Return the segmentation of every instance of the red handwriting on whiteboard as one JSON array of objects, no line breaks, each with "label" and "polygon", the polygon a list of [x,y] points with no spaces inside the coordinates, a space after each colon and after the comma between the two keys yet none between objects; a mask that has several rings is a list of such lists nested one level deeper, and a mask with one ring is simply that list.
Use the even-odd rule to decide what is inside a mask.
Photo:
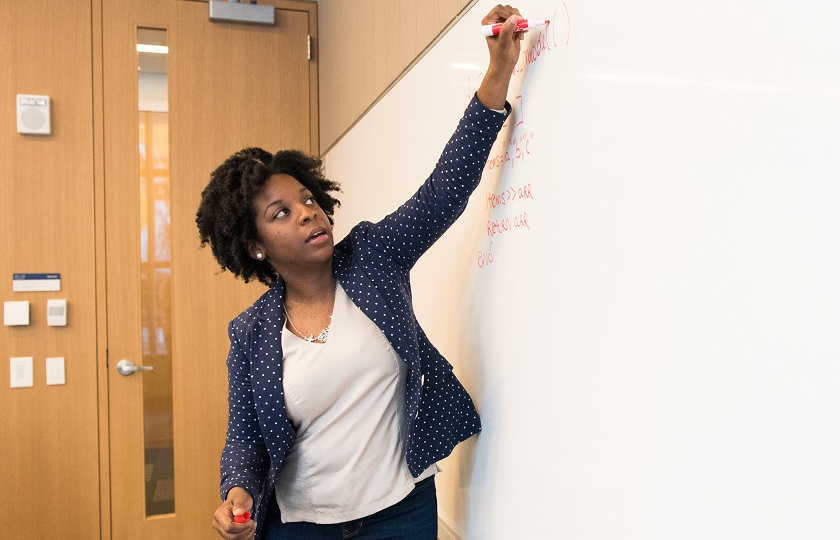
[{"label": "red handwriting on whiteboard", "polygon": [[534,199],[531,183],[525,185],[517,188],[511,187],[506,190],[499,193],[491,193],[486,196],[486,204],[487,208],[492,209],[498,206],[504,206],[518,199]]},{"label": "red handwriting on whiteboard", "polygon": [[535,63],[543,53],[551,50],[551,46],[548,40],[548,36],[542,32],[539,32],[539,35],[533,44],[525,49],[524,56],[525,64],[528,65]]},{"label": "red handwriting on whiteboard", "polygon": [[[534,132],[517,133],[504,142],[504,149],[490,156],[486,165],[489,170],[500,167],[513,159],[511,166],[515,166],[515,160],[524,161],[531,153],[530,143],[534,140]],[[514,99],[516,105],[509,119],[515,120],[515,128],[519,129],[525,122],[524,100],[522,95],[517,95]],[[503,129],[508,126],[508,121],[503,125]]]},{"label": "red handwriting on whiteboard", "polygon": [[480,85],[482,80],[484,76],[484,72],[480,72],[474,81],[470,76],[467,76],[467,90],[464,96],[463,104],[463,108],[466,108]]},{"label": "red handwriting on whiteboard", "polygon": [[507,217],[494,220],[487,220],[487,233],[488,237],[492,237],[516,230],[521,229],[525,229],[530,230],[527,212],[523,212],[512,219]]},{"label": "red handwriting on whiteboard", "polygon": [[[527,66],[535,63],[549,52],[558,47],[557,40],[557,9],[555,9],[549,23],[544,30],[537,31],[537,36],[534,40],[527,39],[522,42],[522,50],[519,59],[512,72],[512,76],[523,72]],[[480,85],[485,73],[481,71],[476,77],[467,76],[467,89],[464,95],[463,104],[465,109]],[[563,1],[563,13],[565,17],[566,36],[565,45],[569,44],[571,32],[571,26],[569,10],[567,4]],[[519,120],[517,125],[523,123]],[[521,95],[516,97],[521,100]],[[561,21],[559,26],[563,26]]]},{"label": "red handwriting on whiteboard", "polygon": [[[556,9],[544,30],[540,30],[534,40],[522,41],[523,49],[520,60],[513,69],[512,75],[518,74],[524,71],[527,66],[535,63],[543,56],[554,48],[557,48],[556,29],[557,25],[557,11]],[[566,20],[566,38],[565,45],[568,45],[571,31],[570,20],[568,6],[563,1],[563,8]]]},{"label": "red handwriting on whiteboard", "polygon": [[488,158],[487,164],[487,168],[490,170],[501,167],[505,163],[510,161],[510,154],[506,149],[501,152],[497,154],[493,155]]},{"label": "red handwriting on whiteboard", "polygon": [[485,166],[490,170],[501,167],[506,163],[510,162],[511,167],[515,167],[517,161],[523,162],[532,154],[531,144],[535,138],[533,132],[527,132],[515,136],[508,139],[505,143],[505,147],[496,153],[490,155]]},{"label": "red handwriting on whiteboard", "polygon": [[[547,34],[543,31],[538,31],[536,39],[522,41],[523,49],[521,53],[520,58],[513,70],[512,75],[517,75],[525,71],[526,67],[535,63],[548,52],[552,50]],[[554,24],[551,21],[546,29],[546,32],[553,28]]]},{"label": "red handwriting on whiteboard", "polygon": [[[529,133],[524,133],[511,139],[508,144],[513,147],[515,160],[516,159],[524,162],[527,156],[531,155],[530,147],[530,143],[534,138],[533,132]],[[511,165],[515,165],[515,161],[514,163]]]},{"label": "red handwriting on whiteboard", "polygon": [[[514,99],[515,104],[512,107],[512,114],[508,118],[508,120],[513,119],[515,122],[515,126],[517,127],[525,123],[525,116],[522,95],[517,95]],[[509,122],[507,121],[503,124],[502,129],[507,128]]]},{"label": "red handwriting on whiteboard", "polygon": [[567,33],[565,45],[568,45],[569,43],[571,32],[571,25],[568,7],[564,1],[563,6],[566,14],[567,26]]},{"label": "red handwriting on whiteboard", "polygon": [[480,250],[478,251],[477,264],[479,268],[481,268],[492,263],[494,259],[493,254],[493,249],[492,242],[490,242],[490,245],[487,251]]},{"label": "red handwriting on whiteboard", "polygon": [[517,95],[515,99],[517,106],[515,110],[515,117],[517,121],[516,124],[517,127],[523,124],[525,120],[524,119],[524,109],[522,97],[521,95]]}]

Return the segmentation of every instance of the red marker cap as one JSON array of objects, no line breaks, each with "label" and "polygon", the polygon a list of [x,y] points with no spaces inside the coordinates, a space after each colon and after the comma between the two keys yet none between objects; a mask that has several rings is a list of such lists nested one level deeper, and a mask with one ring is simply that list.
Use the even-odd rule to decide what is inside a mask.
[{"label": "red marker cap", "polygon": [[242,514],[242,515],[234,517],[234,522],[237,523],[244,523],[248,521],[251,517],[251,516],[250,512],[246,511]]}]

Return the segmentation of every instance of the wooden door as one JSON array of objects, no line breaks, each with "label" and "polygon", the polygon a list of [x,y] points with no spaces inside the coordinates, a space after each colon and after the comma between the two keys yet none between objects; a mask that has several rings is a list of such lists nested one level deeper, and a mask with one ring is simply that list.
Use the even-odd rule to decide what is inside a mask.
[{"label": "wooden door", "polygon": [[[103,3],[106,246],[109,373],[111,538],[121,539],[215,538],[209,522],[218,503],[218,464],[227,424],[226,385],[227,322],[265,290],[260,284],[244,285],[226,273],[220,274],[208,248],[200,250],[194,215],[211,170],[234,151],[247,146],[259,146],[271,151],[289,147],[317,153],[317,71],[315,61],[307,59],[307,36],[316,37],[315,4],[300,2],[268,2],[276,7],[277,24],[271,27],[209,22],[206,2],[179,0],[112,0]],[[138,43],[150,30],[169,50],[156,61],[165,63],[164,96],[168,96],[168,106],[146,105],[138,112]],[[155,369],[121,376],[115,368],[121,359]]]}]

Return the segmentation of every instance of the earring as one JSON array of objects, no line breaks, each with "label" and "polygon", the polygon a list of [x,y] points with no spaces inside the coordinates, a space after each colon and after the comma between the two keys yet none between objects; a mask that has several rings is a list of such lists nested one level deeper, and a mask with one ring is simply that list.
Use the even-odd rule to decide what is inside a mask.
[{"label": "earring", "polygon": [[263,258],[263,253],[260,252],[256,254],[256,258],[259,260],[262,260]]}]

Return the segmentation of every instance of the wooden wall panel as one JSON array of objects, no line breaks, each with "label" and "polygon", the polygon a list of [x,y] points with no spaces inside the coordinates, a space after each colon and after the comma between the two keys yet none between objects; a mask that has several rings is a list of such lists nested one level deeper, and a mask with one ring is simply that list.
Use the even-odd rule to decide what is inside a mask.
[{"label": "wooden wall panel", "polygon": [[318,3],[320,44],[320,148],[323,155],[365,112],[437,38],[465,8],[473,4],[475,0],[430,0],[426,2],[403,0],[359,0],[352,2],[337,0],[322,0]]},{"label": "wooden wall panel", "polygon": [[[0,65],[5,69],[0,88],[0,243],[0,297],[3,301],[26,300],[31,301],[31,325],[27,327],[0,327],[0,425],[0,475],[10,499],[2,538],[109,539],[111,524],[109,474],[109,414],[105,290],[104,159],[105,116],[103,110],[102,30],[114,21],[103,20],[102,0],[20,0],[0,3]],[[15,129],[15,95],[19,93],[42,94],[52,97],[52,136],[19,135]],[[59,292],[13,293],[11,274],[22,272],[60,272],[63,284]],[[31,355],[34,359],[34,387],[23,389],[9,389],[9,357]],[[46,327],[46,299],[67,298],[69,309],[67,328]],[[47,386],[45,382],[45,358],[60,355],[66,358],[66,385]],[[318,151],[317,82],[308,89],[311,100],[310,151]],[[314,11],[314,3],[264,0],[260,3],[298,11]],[[317,62],[310,62],[310,78],[317,81]],[[317,28],[310,28],[316,50],[318,41]],[[215,486],[207,496],[216,498]]]},{"label": "wooden wall panel", "polygon": [[[2,537],[68,539],[99,538],[99,483],[97,398],[92,80],[92,10],[90,0],[0,2],[0,64],[5,72],[0,83],[0,274],[0,295],[3,301],[28,300],[31,304],[29,327],[0,327],[0,465],[0,475],[8,499]],[[52,136],[21,135],[16,132],[15,95],[21,93],[51,96]],[[12,292],[12,273],[60,272],[62,289],[58,292]],[[9,357],[31,355],[34,359],[34,387],[10,389]],[[46,306],[48,297],[68,300],[68,323],[66,327],[47,327]],[[46,386],[45,358],[63,355],[66,365],[66,385]]]}]

